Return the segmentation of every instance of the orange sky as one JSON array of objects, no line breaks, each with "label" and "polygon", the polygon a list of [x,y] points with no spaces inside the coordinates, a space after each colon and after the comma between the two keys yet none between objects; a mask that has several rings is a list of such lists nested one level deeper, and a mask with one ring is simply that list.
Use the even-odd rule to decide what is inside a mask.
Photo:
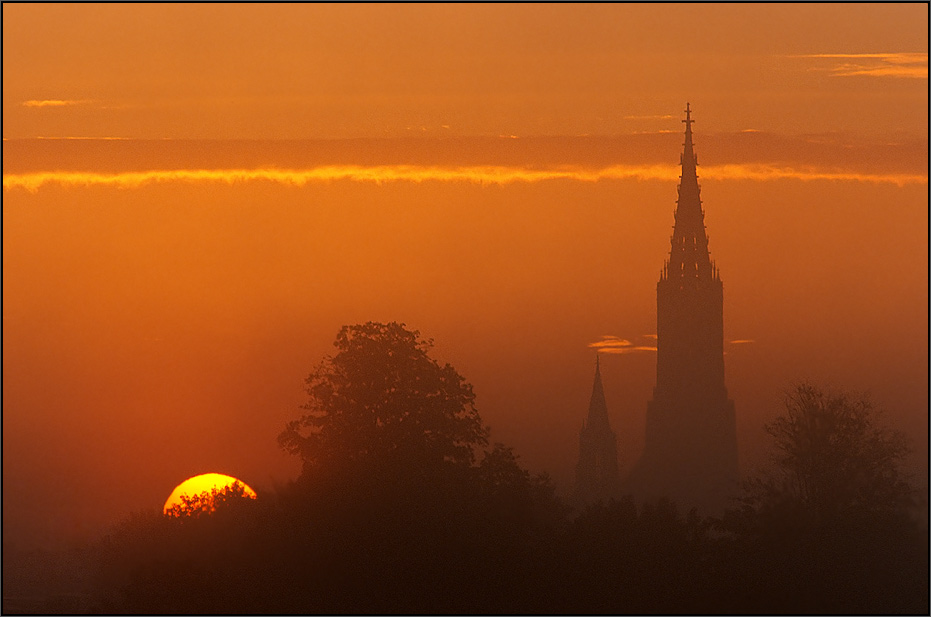
[{"label": "orange sky", "polygon": [[912,439],[927,478],[928,347],[927,5],[315,5],[4,5],[3,434],[4,541],[47,544],[89,537],[133,509],[158,508],[182,479],[207,471],[233,474],[260,491],[294,476],[299,464],[277,449],[275,437],[303,401],[302,380],[328,351],[341,324],[401,320],[436,341],[436,353],[472,382],[493,438],[514,446],[530,469],[551,473],[562,491],[570,484],[593,375],[593,343],[632,350],[602,357],[602,374],[623,470],[640,455],[645,408],[655,382],[655,288],[669,246],[685,101],[691,101],[710,248],[724,279],[727,387],[737,407],[741,462],[747,472],[764,461],[761,424],[778,412],[782,391],[799,379],[868,392]]},{"label": "orange sky", "polygon": [[579,135],[677,128],[684,95],[700,103],[707,133],[751,129],[797,133],[844,131],[925,136],[928,115],[914,111],[927,106],[928,6],[923,4],[627,5],[325,5],[315,4],[163,5],[9,4],[3,6],[4,137],[65,136],[155,138],[327,138],[413,135]]}]

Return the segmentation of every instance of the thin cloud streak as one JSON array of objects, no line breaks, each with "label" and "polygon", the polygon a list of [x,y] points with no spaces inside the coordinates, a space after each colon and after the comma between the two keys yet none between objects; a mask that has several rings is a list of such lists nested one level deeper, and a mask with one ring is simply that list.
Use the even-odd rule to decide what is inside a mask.
[{"label": "thin cloud streak", "polygon": [[588,344],[589,348],[601,349],[612,348],[624,348],[634,346],[631,342],[625,339],[620,339],[619,337],[609,336],[604,336],[603,340]]},{"label": "thin cloud streak", "polygon": [[595,349],[597,353],[620,354],[630,353],[644,351],[657,351],[656,346],[642,345],[635,345],[628,340],[612,335],[602,335],[602,340],[588,344],[587,347]]},{"label": "thin cloud streak", "polygon": [[550,180],[570,180],[590,182],[606,179],[671,180],[678,178],[678,168],[664,165],[646,166],[618,166],[602,169],[588,170],[580,168],[535,169],[501,166],[446,167],[406,165],[363,166],[351,165],[334,165],[302,169],[278,169],[274,168],[242,169],[151,170],[147,171],[106,173],[88,172],[41,172],[4,175],[4,189],[22,188],[31,191],[51,183],[67,186],[116,186],[122,188],[134,188],[156,182],[224,182],[230,184],[255,181],[267,181],[300,187],[310,183],[346,180],[379,184],[398,181],[419,182],[435,181],[446,182],[465,182],[486,185],[499,185],[521,182],[529,183]]},{"label": "thin cloud streak", "polygon": [[52,141],[133,141],[133,138],[116,136],[97,136],[93,137],[79,136],[58,136],[54,137],[42,136],[37,136],[33,139],[39,140]]},{"label": "thin cloud streak", "polygon": [[46,99],[44,100],[31,100],[23,101],[21,105],[25,107],[61,107],[85,104],[91,102],[87,100],[74,100],[52,99]]},{"label": "thin cloud streak", "polygon": [[928,180],[927,174],[873,174],[848,171],[822,170],[816,169],[797,169],[789,167],[780,167],[762,164],[731,164],[726,165],[700,167],[700,177],[719,181],[730,180],[750,180],[755,181],[788,180],[814,181],[819,180],[874,183],[885,184],[894,184],[900,187],[912,184],[927,184]]},{"label": "thin cloud streak", "polygon": [[633,347],[617,348],[599,348],[597,353],[618,354],[622,354],[647,351],[645,352],[653,352],[657,351],[657,347],[643,346],[631,346]]},{"label": "thin cloud streak", "polygon": [[889,66],[871,66],[848,63],[844,63],[832,69],[832,75],[840,77],[859,76],[888,77],[903,78],[928,79],[928,66],[901,66],[897,65]]},{"label": "thin cloud streak", "polygon": [[664,120],[673,119],[677,117],[669,114],[655,114],[653,115],[632,115],[624,116],[623,119],[628,120]]},{"label": "thin cloud streak", "polygon": [[[135,188],[154,183],[177,182],[223,182],[228,184],[262,181],[300,187],[310,183],[340,181],[369,182],[379,184],[393,182],[462,182],[483,185],[499,185],[560,180],[595,182],[602,180],[675,181],[679,176],[679,167],[671,165],[619,165],[590,169],[572,166],[562,166],[546,169],[532,169],[506,166],[331,165],[302,169],[259,168],[255,169],[203,169],[157,170],[106,173],[53,171],[3,175],[4,190],[21,189],[35,191],[48,184],[67,186],[110,186],[122,188]],[[869,174],[846,171],[798,169],[760,164],[729,164],[701,168],[701,177],[706,180],[723,181],[739,180],[750,181],[790,180],[811,181],[819,180],[894,184],[901,187],[910,184],[928,184],[928,175],[906,174]]]},{"label": "thin cloud streak", "polygon": [[829,71],[831,76],[840,77],[864,76],[920,79],[928,79],[928,53],[909,52],[905,53],[876,53],[854,54],[814,54],[791,56],[796,58],[838,60],[848,61],[829,68],[813,68],[809,70]]},{"label": "thin cloud streak", "polygon": [[849,54],[834,53],[795,55],[791,57],[810,58],[860,59],[878,59],[892,63],[900,64],[923,63],[927,63],[928,59],[928,54],[924,52],[901,52],[897,53],[871,53]]}]

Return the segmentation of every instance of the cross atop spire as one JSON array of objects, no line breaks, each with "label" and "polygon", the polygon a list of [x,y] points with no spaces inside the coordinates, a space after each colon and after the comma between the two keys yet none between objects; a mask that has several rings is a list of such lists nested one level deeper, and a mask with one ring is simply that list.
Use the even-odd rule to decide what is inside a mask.
[{"label": "cross atop spire", "polygon": [[684,148],[684,152],[681,161],[683,168],[683,176],[686,176],[686,169],[694,170],[696,164],[693,148],[691,124],[695,121],[691,119],[691,112],[690,105],[687,101],[686,111],[686,119],[681,121],[686,124]]}]

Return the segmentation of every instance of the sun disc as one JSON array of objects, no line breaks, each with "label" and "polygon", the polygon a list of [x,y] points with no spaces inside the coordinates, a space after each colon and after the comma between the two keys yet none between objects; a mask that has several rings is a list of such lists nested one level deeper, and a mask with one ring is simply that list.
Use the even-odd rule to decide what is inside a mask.
[{"label": "sun disc", "polygon": [[257,497],[255,491],[241,480],[228,475],[216,473],[206,473],[189,478],[176,487],[166,501],[162,511],[167,514],[174,506],[182,504],[182,494],[191,497],[205,492],[209,493],[214,489],[220,491],[238,482],[243,486],[245,495],[254,499]]}]

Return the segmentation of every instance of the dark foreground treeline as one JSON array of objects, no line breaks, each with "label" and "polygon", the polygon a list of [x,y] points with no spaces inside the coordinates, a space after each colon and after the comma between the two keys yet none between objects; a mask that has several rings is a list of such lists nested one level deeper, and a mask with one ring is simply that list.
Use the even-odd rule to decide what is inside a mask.
[{"label": "dark foreground treeline", "polygon": [[133,515],[71,565],[69,590],[79,592],[35,602],[27,592],[54,577],[35,568],[29,581],[4,562],[4,582],[14,582],[21,599],[4,597],[4,612],[182,613],[358,613],[367,614],[504,613],[929,614],[927,519],[916,514],[913,492],[900,471],[906,447],[900,436],[884,428],[869,402],[801,385],[788,396],[785,415],[766,427],[773,440],[773,473],[747,482],[741,498],[722,517],[703,517],[664,501],[636,505],[628,498],[573,509],[556,496],[547,478],[526,472],[508,447],[488,445],[488,433],[475,410],[472,389],[450,365],[441,366],[427,355],[430,344],[399,324],[369,324],[344,328],[337,337],[337,353],[325,359],[307,379],[307,414],[287,426],[280,436],[281,446],[303,459],[303,473],[296,482],[250,499],[235,490],[187,501],[169,516],[156,513]]},{"label": "dark foreground treeline", "polygon": [[[82,552],[78,594],[42,597],[36,604],[5,605],[4,612],[149,614],[394,613],[613,613],[928,614],[928,534],[909,517],[873,518],[854,515],[820,523],[797,504],[735,510],[720,519],[699,519],[664,501],[636,508],[628,499],[590,506],[582,512],[570,512],[548,489],[504,458],[469,477],[386,477],[387,472],[369,474],[365,480],[332,479],[330,485],[311,487],[298,484],[254,500],[234,500],[221,505],[213,515],[171,519],[156,513],[132,516],[95,547]],[[35,581],[63,576],[57,560],[56,571],[42,570]]]},{"label": "dark foreground treeline", "polygon": [[758,613],[928,614],[928,535],[906,517],[875,518],[854,515],[820,522],[793,503],[771,508],[734,510],[718,521],[681,514],[671,503],[648,504],[638,509],[628,500],[594,505],[572,516],[547,488],[504,457],[473,474],[427,477],[412,473],[375,472],[314,487],[295,485],[274,496],[228,504],[210,516],[174,520],[157,515],[132,518],[97,549],[100,568],[90,611],[113,613]]}]

